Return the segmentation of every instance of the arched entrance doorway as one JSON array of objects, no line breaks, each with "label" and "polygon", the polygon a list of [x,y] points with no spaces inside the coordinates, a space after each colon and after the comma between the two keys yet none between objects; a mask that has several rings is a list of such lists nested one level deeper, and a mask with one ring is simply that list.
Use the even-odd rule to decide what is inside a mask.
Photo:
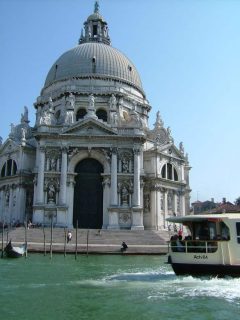
[{"label": "arched entrance doorway", "polygon": [[79,228],[89,228],[98,229],[102,228],[103,218],[103,195],[102,178],[101,174],[103,171],[103,166],[98,161],[94,159],[89,158],[83,160],[78,163],[75,169],[77,175],[75,179],[74,200],[73,225],[76,227],[77,220]]}]

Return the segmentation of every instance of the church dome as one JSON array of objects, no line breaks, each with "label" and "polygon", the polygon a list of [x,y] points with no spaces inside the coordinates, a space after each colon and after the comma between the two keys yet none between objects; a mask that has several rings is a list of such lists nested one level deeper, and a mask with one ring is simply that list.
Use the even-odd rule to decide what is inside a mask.
[{"label": "church dome", "polygon": [[84,23],[84,31],[82,30],[78,45],[61,55],[51,68],[46,78],[44,89],[54,83],[71,79],[84,79],[88,78],[118,81],[134,87],[144,95],[140,77],[133,63],[122,53],[118,50],[112,47],[108,31],[108,27],[107,23],[100,14],[98,1],[96,1],[94,11]]},{"label": "church dome", "polygon": [[109,45],[99,42],[87,42],[79,45],[64,53],[52,66],[47,76],[44,87],[46,87],[57,81],[64,80],[71,78],[84,78],[88,77],[110,79],[126,82],[134,86],[142,92],[143,90],[140,77],[134,65],[123,53]]}]

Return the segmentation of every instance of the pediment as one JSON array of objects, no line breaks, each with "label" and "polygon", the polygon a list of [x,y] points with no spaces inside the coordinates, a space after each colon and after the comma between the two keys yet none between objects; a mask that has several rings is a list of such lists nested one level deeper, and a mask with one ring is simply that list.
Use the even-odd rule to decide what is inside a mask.
[{"label": "pediment", "polygon": [[181,152],[179,150],[176,146],[172,144],[168,144],[168,145],[163,146],[165,147],[160,148],[161,153],[163,153],[174,158],[179,158],[183,159],[184,158],[184,154]]},{"label": "pediment", "polygon": [[12,140],[13,139],[8,138],[0,148],[0,151],[1,155],[14,152],[19,149],[19,144]]},{"label": "pediment", "polygon": [[102,121],[92,118],[88,119],[79,121],[75,124],[70,127],[69,127],[63,131],[63,134],[75,135],[84,136],[90,136],[88,135],[95,136],[115,135],[118,133],[107,124],[106,124]]}]

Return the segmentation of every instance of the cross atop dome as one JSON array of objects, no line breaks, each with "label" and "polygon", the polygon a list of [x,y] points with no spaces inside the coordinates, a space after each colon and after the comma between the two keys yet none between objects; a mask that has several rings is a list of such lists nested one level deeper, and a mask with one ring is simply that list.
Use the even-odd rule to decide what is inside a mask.
[{"label": "cross atop dome", "polygon": [[108,30],[107,21],[106,23],[101,15],[100,16],[99,9],[99,2],[95,0],[94,10],[93,14],[90,15],[87,20],[84,24],[84,30],[82,30],[80,39],[79,40],[79,44],[80,44],[88,42],[100,42],[109,45],[111,44],[110,38],[108,34]]}]

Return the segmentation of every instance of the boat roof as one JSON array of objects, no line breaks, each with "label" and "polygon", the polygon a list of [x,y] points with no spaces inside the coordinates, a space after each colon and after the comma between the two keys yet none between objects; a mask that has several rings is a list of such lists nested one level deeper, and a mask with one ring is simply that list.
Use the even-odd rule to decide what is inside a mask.
[{"label": "boat roof", "polygon": [[221,214],[209,214],[195,215],[177,216],[173,216],[166,219],[169,222],[178,223],[182,223],[190,221],[194,221],[194,222],[207,220],[211,221],[230,220],[239,220],[240,222],[240,213],[225,213]]}]

